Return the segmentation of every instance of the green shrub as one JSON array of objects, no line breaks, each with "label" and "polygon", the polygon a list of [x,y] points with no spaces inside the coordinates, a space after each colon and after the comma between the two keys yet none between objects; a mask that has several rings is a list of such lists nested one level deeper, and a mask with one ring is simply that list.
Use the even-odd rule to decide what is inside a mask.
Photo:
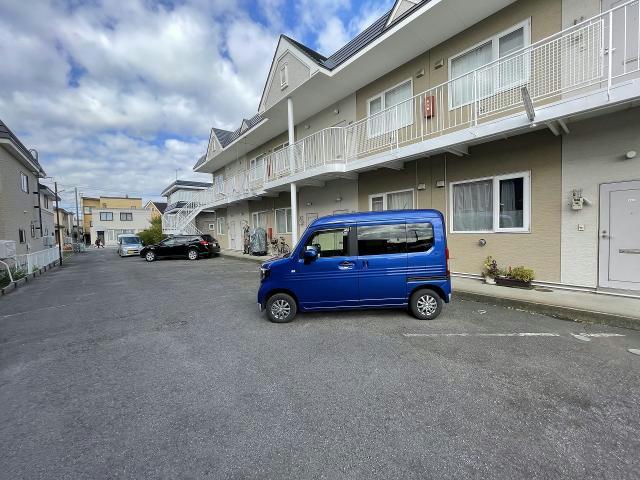
[{"label": "green shrub", "polygon": [[[10,278],[8,272],[4,270],[0,272],[0,288],[3,288],[10,284]],[[26,276],[27,272],[21,268],[11,272],[14,281],[15,281]]]},{"label": "green shrub", "polygon": [[499,275],[500,270],[496,261],[492,256],[488,256],[484,263],[484,269],[483,274],[482,272],[483,277],[487,277],[494,278]]},{"label": "green shrub", "polygon": [[165,236],[162,232],[162,222],[161,217],[156,217],[151,220],[151,224],[149,228],[137,234],[146,245],[156,244],[160,242]]},{"label": "green shrub", "polygon": [[514,267],[510,267],[507,276],[512,279],[519,280],[524,282],[528,282],[534,279],[534,270],[523,266],[518,266]]}]

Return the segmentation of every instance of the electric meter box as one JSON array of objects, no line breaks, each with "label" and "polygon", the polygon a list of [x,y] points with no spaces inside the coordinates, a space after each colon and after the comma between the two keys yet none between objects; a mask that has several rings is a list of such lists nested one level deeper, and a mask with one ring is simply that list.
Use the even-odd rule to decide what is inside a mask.
[{"label": "electric meter box", "polygon": [[16,242],[12,240],[0,240],[0,258],[10,258],[15,257],[16,253]]}]

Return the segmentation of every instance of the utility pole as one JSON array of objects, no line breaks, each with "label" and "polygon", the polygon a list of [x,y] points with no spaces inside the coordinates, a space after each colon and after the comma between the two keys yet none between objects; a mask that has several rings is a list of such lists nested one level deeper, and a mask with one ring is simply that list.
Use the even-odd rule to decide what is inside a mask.
[{"label": "utility pole", "polygon": [[58,227],[58,244],[60,267],[63,263],[62,246],[61,229],[59,211],[59,204],[58,195],[57,180],[54,184],[56,201],[56,220]]},{"label": "utility pole", "polygon": [[80,233],[79,228],[79,218],[78,197],[78,192],[77,187],[74,187],[75,195],[76,216],[76,240],[79,244],[79,237]]}]

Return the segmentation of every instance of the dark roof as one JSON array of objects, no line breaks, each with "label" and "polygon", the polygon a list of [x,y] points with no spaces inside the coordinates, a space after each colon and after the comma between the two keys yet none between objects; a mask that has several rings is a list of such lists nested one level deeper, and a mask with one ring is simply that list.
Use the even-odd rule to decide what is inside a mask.
[{"label": "dark roof", "polygon": [[188,181],[186,180],[177,180],[173,182],[162,191],[162,195],[174,187],[202,187],[207,188],[214,185],[210,182]]},{"label": "dark roof", "polygon": [[41,173],[44,173],[44,171],[40,165],[37,160],[22,143],[14,133],[0,120],[0,139],[7,139],[11,141],[24,155],[38,167]]},{"label": "dark roof", "polygon": [[282,34],[282,38],[283,37],[293,44],[299,48],[318,63],[322,64],[328,59],[318,52],[286,35]]},{"label": "dark roof", "polygon": [[[231,131],[214,128],[213,131],[221,145],[223,149],[224,148],[234,141],[242,134],[253,127],[259,123],[263,120],[262,116],[256,113],[252,118],[248,119],[243,119],[240,127],[233,131]],[[248,126],[242,131],[242,125],[245,124]]]},{"label": "dark roof", "polygon": [[[54,198],[55,199],[56,197],[55,192],[49,187],[39,182],[39,186],[40,192]],[[58,196],[57,199],[59,201],[62,199]]]},{"label": "dark roof", "polygon": [[165,202],[155,202],[154,200],[153,204],[158,210],[160,213],[164,213],[165,210],[167,206],[167,203]]}]

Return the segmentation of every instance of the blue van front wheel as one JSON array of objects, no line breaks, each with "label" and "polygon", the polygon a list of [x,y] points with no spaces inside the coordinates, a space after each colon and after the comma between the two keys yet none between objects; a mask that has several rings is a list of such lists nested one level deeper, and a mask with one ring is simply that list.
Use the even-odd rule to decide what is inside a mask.
[{"label": "blue van front wheel", "polygon": [[410,300],[410,308],[413,315],[417,318],[423,320],[432,320],[439,316],[442,309],[443,303],[442,299],[437,293],[430,289],[420,289],[413,293]]},{"label": "blue van front wheel", "polygon": [[276,293],[268,299],[266,306],[266,310],[267,316],[271,322],[278,323],[287,323],[293,320],[297,312],[297,306],[295,300],[290,295],[283,293]]}]

